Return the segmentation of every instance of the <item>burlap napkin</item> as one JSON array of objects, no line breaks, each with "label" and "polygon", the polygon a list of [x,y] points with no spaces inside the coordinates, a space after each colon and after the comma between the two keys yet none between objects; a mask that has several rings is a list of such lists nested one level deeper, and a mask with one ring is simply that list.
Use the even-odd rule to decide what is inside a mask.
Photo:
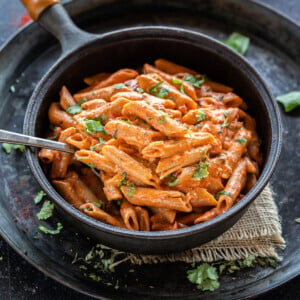
[{"label": "burlap napkin", "polygon": [[231,228],[223,234],[212,241],[201,246],[179,253],[167,255],[141,255],[129,254],[128,260],[135,264],[147,264],[165,262],[176,262],[181,261],[189,263],[196,262],[211,262],[221,260],[233,260],[246,258],[250,255],[264,257],[273,257],[279,259],[278,250],[285,248],[285,242],[282,236],[282,230],[277,208],[274,202],[270,187],[266,187],[256,200],[251,205],[247,211],[239,221]]}]

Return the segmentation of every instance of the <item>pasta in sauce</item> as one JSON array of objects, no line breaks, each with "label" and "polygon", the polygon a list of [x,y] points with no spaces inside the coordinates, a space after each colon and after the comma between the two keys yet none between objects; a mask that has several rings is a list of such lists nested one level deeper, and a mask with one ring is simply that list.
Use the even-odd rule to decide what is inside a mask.
[{"label": "pasta in sauce", "polygon": [[50,104],[49,113],[50,126],[48,137],[74,146],[76,150],[74,155],[46,149],[40,151],[39,156],[48,177],[59,193],[72,205],[94,219],[114,226],[143,231],[172,230],[207,221],[228,210],[250,190],[257,180],[261,158],[258,136],[255,129],[255,120],[245,112],[247,106],[243,99],[233,93],[232,88],[212,81],[194,71],[164,59],[157,59],[154,66],[145,63],[141,74],[131,69],[121,69],[112,74],[100,73],[83,80],[89,87],[72,95],[65,86],[61,89],[59,102]]}]

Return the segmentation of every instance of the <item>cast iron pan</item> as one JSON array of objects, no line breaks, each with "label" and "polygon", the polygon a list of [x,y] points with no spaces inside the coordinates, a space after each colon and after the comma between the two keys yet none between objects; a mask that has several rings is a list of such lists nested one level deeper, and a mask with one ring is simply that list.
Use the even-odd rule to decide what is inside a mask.
[{"label": "cast iron pan", "polygon": [[[218,236],[230,227],[243,215],[249,204],[253,201],[269,180],[278,159],[281,145],[281,130],[279,113],[265,84],[258,74],[244,59],[222,44],[204,35],[191,31],[173,27],[151,26],[136,27],[113,31],[100,35],[96,35],[85,32],[76,27],[70,19],[61,5],[56,1],[35,1],[35,7],[29,7],[28,1],[23,0],[34,19],[38,19],[39,23],[59,39],[62,47],[62,54],[56,63],[43,78],[35,90],[29,102],[24,121],[24,133],[28,135],[42,136],[48,126],[45,120],[50,103],[56,99],[62,85],[66,85],[72,92],[78,91],[81,87],[82,78],[101,71],[110,72],[123,67],[137,67],[146,62],[151,62],[157,58],[165,58],[203,72],[215,80],[233,86],[237,94],[241,95],[249,106],[249,112],[257,121],[257,129],[262,141],[262,149],[264,160],[260,177],[256,185],[243,199],[227,212],[207,222],[190,227],[174,231],[150,232],[135,232],[118,228],[102,223],[90,218],[73,207],[62,198],[51,185],[45,176],[39,163],[36,153],[29,150],[26,153],[32,172],[41,186],[53,200],[61,214],[81,231],[109,246],[118,249],[135,253],[165,253],[181,251],[204,243]],[[40,7],[40,2],[47,3]]]}]

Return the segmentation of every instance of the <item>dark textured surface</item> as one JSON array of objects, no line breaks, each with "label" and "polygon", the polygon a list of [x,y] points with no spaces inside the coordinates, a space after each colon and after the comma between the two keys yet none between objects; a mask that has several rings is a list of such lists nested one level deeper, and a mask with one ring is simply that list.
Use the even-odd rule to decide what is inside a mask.
[{"label": "dark textured surface", "polygon": [[[3,256],[3,260],[0,264],[0,299],[61,299],[90,299],[58,284],[51,279],[47,279],[44,275],[33,268],[6,245],[2,240],[0,243],[0,256]],[[0,16],[1,40],[5,39],[17,29],[17,25],[20,21],[20,16],[23,11],[15,0],[13,3],[5,1],[7,11],[0,10]],[[300,297],[300,289],[299,287],[300,279],[298,277],[286,285],[275,290],[275,291],[261,297],[260,299],[296,299]],[[285,2],[281,1],[264,1],[270,5],[280,8],[286,13],[295,18],[299,23],[299,16],[300,4],[298,0]],[[292,196],[296,199],[295,195],[298,191],[298,187],[292,184],[286,190],[286,194]],[[286,125],[294,121],[292,117],[284,121]],[[295,163],[299,155],[298,151],[295,151]],[[286,170],[288,175],[289,170],[280,169],[282,176]],[[285,187],[278,183],[279,187],[284,189]],[[1,8],[5,4],[1,0]],[[300,146],[295,144],[295,150]],[[285,132],[286,137],[289,132]],[[294,114],[295,119],[298,116]],[[299,121],[296,123],[299,125]]]}]

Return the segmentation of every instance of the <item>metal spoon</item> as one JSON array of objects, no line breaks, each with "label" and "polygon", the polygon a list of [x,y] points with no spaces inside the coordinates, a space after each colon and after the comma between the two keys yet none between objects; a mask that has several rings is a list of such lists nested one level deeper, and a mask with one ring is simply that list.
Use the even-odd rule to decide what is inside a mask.
[{"label": "metal spoon", "polygon": [[0,142],[13,143],[36,147],[43,148],[51,149],[60,151],[73,154],[75,151],[73,147],[67,144],[47,139],[39,138],[25,135],[0,129]]}]

